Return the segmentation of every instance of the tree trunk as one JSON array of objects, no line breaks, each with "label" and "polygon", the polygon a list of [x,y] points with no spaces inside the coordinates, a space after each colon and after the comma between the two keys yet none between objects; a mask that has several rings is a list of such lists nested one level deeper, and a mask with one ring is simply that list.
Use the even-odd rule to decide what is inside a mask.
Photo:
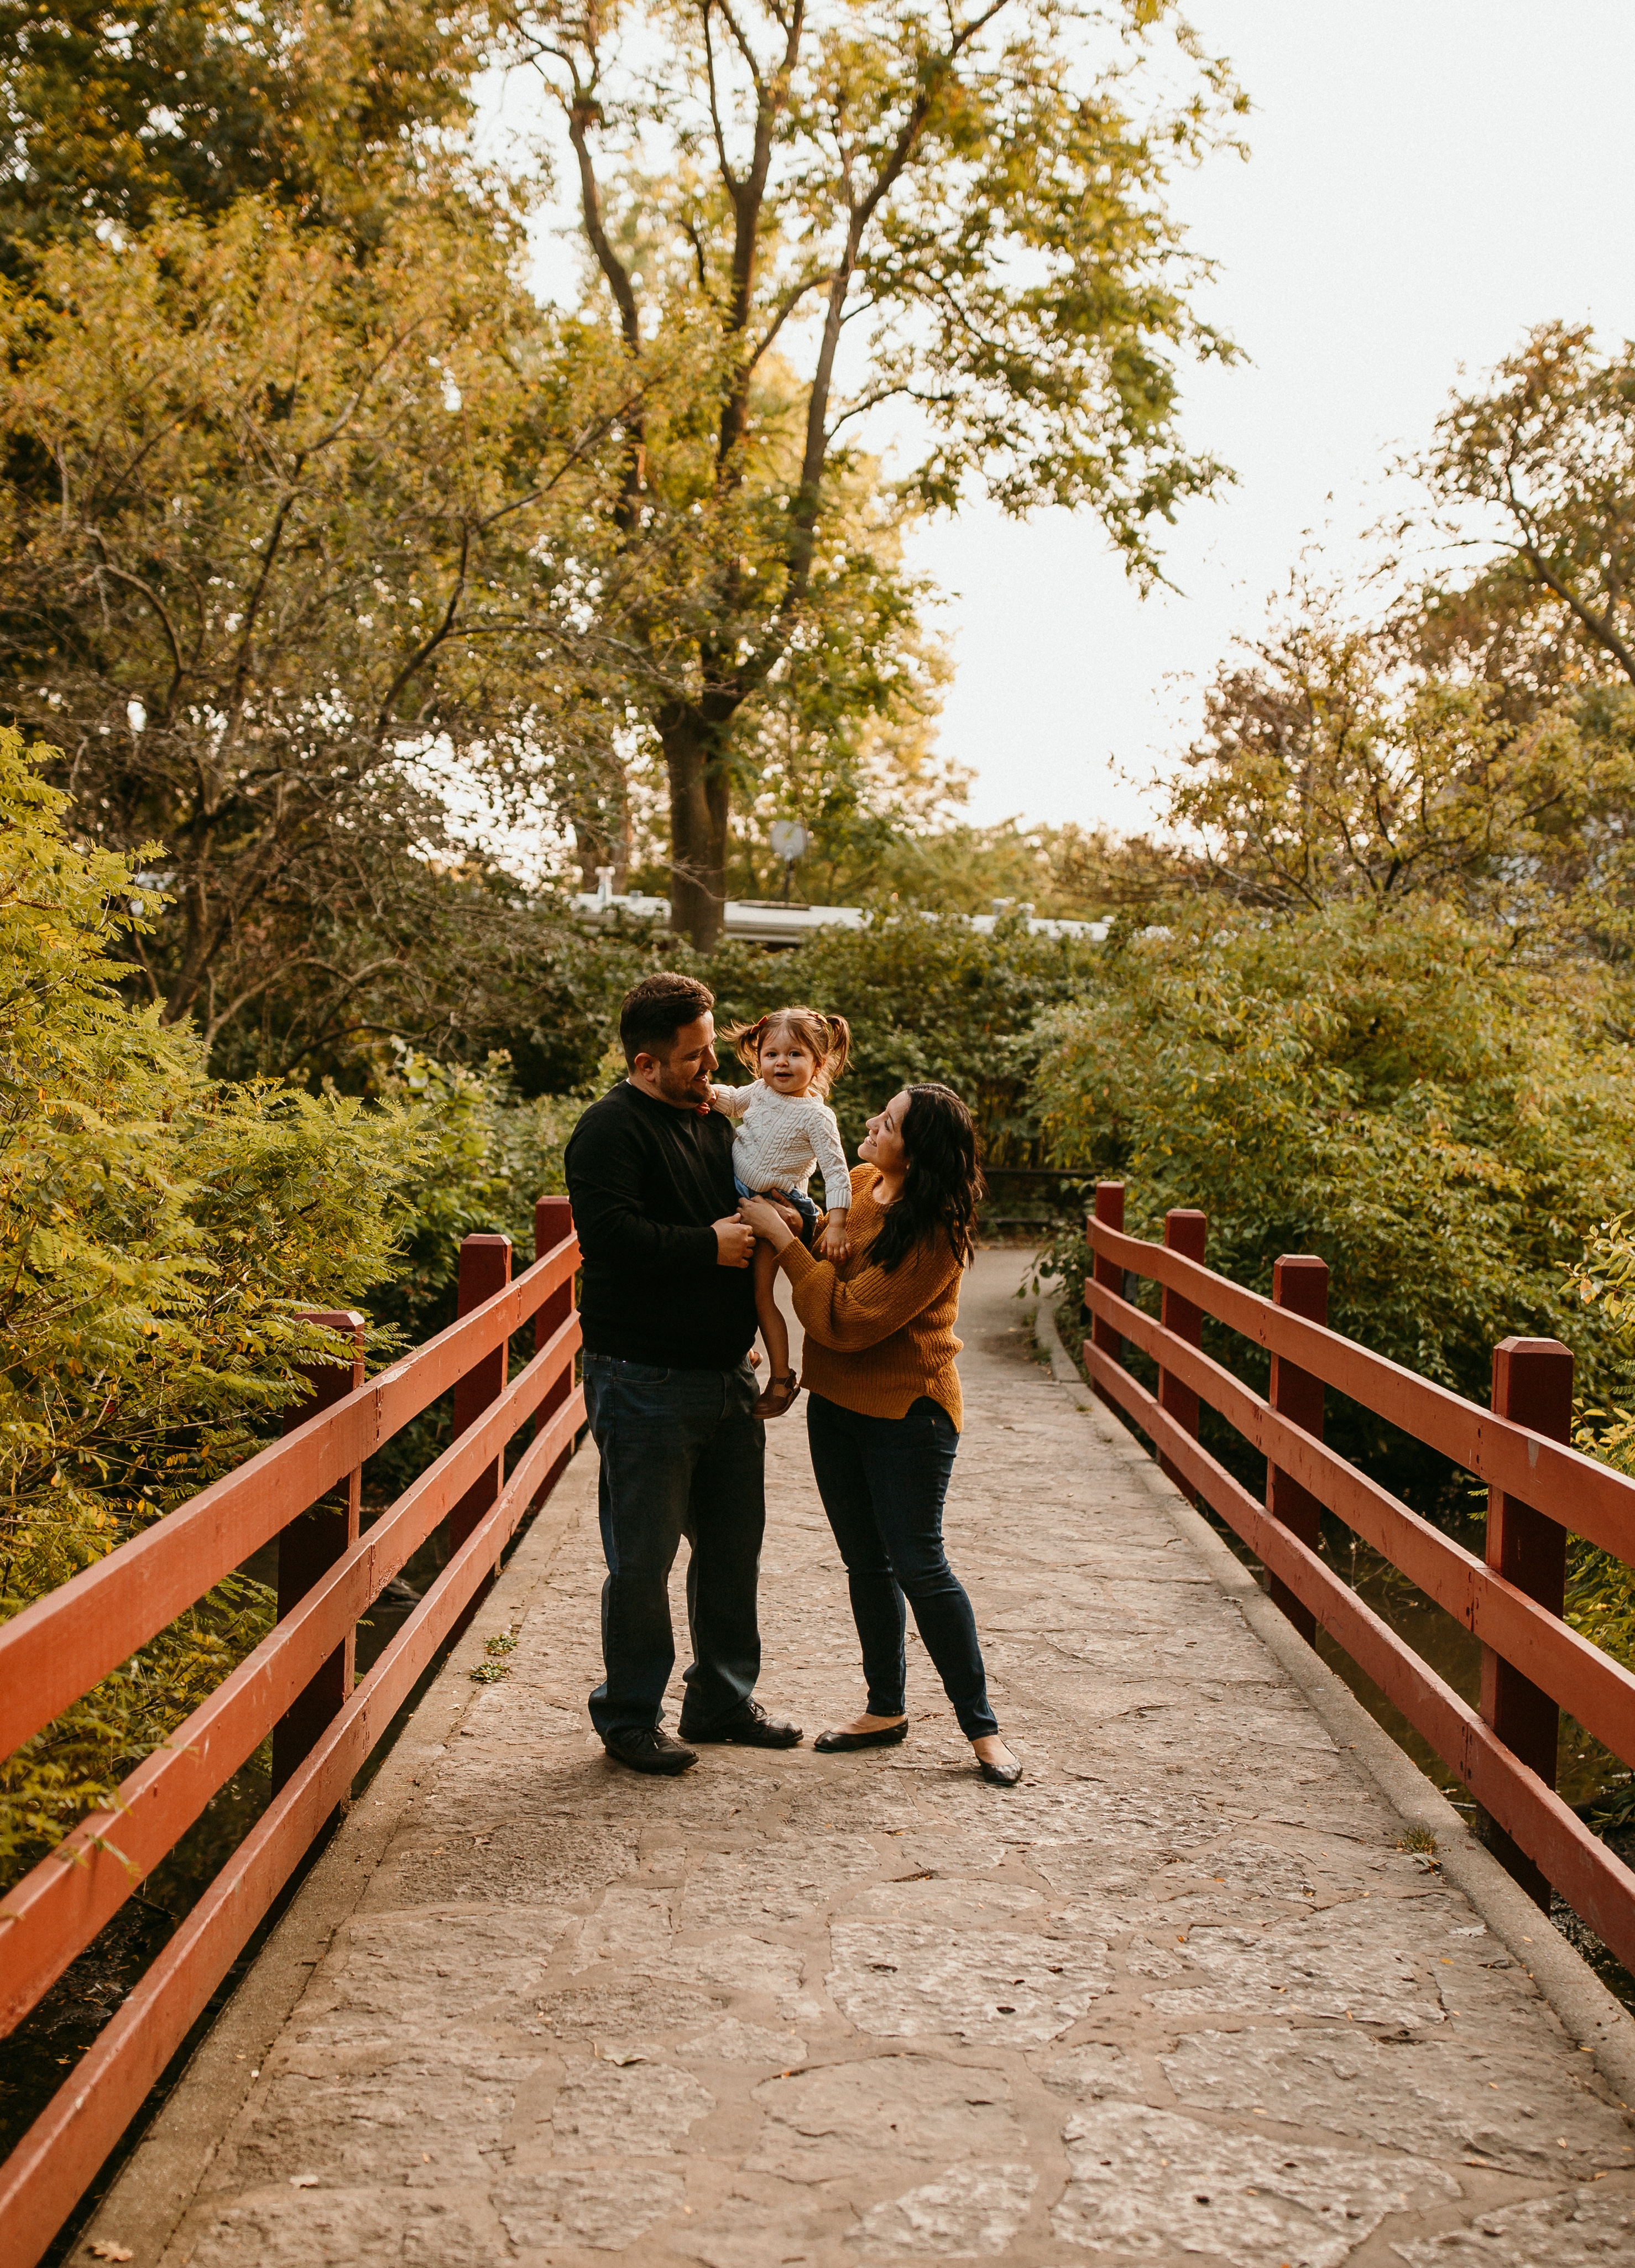
[{"label": "tree trunk", "polygon": [[699,951],[711,950],[721,936],[724,921],[726,855],[731,807],[731,784],[721,743],[725,735],[694,707],[676,705],[658,720],[668,778],[672,844],[671,926],[687,936]]},{"label": "tree trunk", "polygon": [[598,889],[600,869],[611,867],[613,894],[622,895],[626,889],[632,853],[632,833],[629,803],[622,777],[604,794],[593,796],[588,792],[569,799],[568,810],[576,837],[576,858],[580,869],[582,887],[590,893]]}]

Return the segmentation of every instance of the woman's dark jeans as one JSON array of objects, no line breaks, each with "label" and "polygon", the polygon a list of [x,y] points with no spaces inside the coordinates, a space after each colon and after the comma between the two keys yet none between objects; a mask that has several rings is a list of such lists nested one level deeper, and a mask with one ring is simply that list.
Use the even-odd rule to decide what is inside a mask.
[{"label": "woman's dark jeans", "polygon": [[905,1600],[912,1604],[917,1625],[966,1737],[976,1740],[999,1729],[988,1701],[983,1668],[970,1600],[946,1559],[941,1534],[942,1511],[960,1437],[947,1411],[929,1397],[920,1397],[902,1418],[892,1419],[854,1412],[808,1393],[807,1427],[812,1462],[824,1507],[848,1572],[851,1599],[868,1685],[867,1713],[887,1718],[906,1713]]}]

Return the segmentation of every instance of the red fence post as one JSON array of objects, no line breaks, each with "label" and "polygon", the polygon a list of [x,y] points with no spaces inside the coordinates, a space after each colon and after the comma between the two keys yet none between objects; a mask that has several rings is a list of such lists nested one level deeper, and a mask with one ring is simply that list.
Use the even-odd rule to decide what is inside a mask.
[{"label": "red fence post", "polygon": [[[1492,1411],[1553,1440],[1568,1441],[1572,1428],[1573,1355],[1557,1340],[1508,1337],[1493,1350]],[[1562,1525],[1501,1490],[1489,1489],[1485,1564],[1558,1618],[1565,1605],[1565,1531]],[[1552,1789],[1556,1786],[1559,1715],[1556,1701],[1490,1647],[1483,1646],[1480,1695],[1481,1716],[1509,1749]],[[1536,1903],[1548,1912],[1551,1885],[1539,1867],[1484,1811],[1477,1815],[1481,1838]]]},{"label": "red fence post", "polygon": [[[298,1515],[280,1533],[277,1553],[277,1617],[284,1620],[359,1535],[361,1502],[361,1468],[349,1475],[344,1507],[332,1498]],[[350,1633],[343,1646],[328,1657],[273,1729],[272,1793],[279,1793],[351,1693],[354,1674],[355,1633]],[[356,1311],[304,1311],[301,1319],[353,1336],[353,1363],[302,1366],[310,1389],[306,1397],[285,1411],[282,1430],[286,1435],[365,1383],[364,1317]]]},{"label": "red fence post", "polygon": [[[536,1199],[534,1219],[534,1257],[536,1262],[573,1233],[571,1203],[564,1195]],[[540,1351],[573,1311],[574,1283],[571,1276],[541,1304],[535,1319],[535,1350]],[[543,1429],[573,1389],[573,1364],[571,1357],[541,1403],[535,1421],[535,1434]],[[549,1492],[572,1454],[570,1443],[541,1485],[536,1502]]]},{"label": "red fence post", "polygon": [[[1171,1208],[1165,1215],[1164,1246],[1200,1264],[1204,1258],[1207,1218],[1200,1210]],[[1158,1403],[1196,1440],[1199,1432],[1199,1401],[1197,1393],[1160,1366],[1158,1387]],[[1194,1346],[1201,1348],[1203,1310],[1179,1292],[1164,1286],[1161,1292],[1160,1320],[1163,1326]],[[1196,1502],[1193,1492],[1177,1469],[1161,1454],[1159,1459],[1160,1469]]]},{"label": "red fence post", "polygon": [[[458,1314],[461,1318],[502,1291],[511,1282],[512,1246],[508,1235],[476,1233],[463,1239],[460,1252]],[[504,1391],[508,1377],[508,1345],[504,1342],[489,1354],[481,1358],[454,1386],[453,1438],[459,1438]],[[450,1550],[457,1550],[498,1498],[503,1481],[504,1453],[482,1472],[448,1515]]]},{"label": "red fence post", "polygon": [[[1121,1182],[1102,1182],[1096,1184],[1094,1204],[1094,1219],[1120,1233],[1123,1230],[1125,1185]],[[1123,1361],[1123,1342],[1113,1325],[1097,1316],[1092,1318],[1091,1343],[1115,1362]],[[1116,1262],[1094,1255],[1092,1272],[1094,1281],[1122,1297],[1124,1271]],[[1094,1389],[1110,1409],[1116,1406],[1100,1387]]]},{"label": "red fence post", "polygon": [[[1327,1324],[1329,1272],[1327,1263],[1314,1256],[1284,1256],[1274,1263],[1273,1303],[1318,1324]],[[1324,1389],[1319,1379],[1276,1353],[1271,1359],[1269,1402],[1281,1416],[1322,1440],[1324,1427]],[[1289,1475],[1269,1462],[1266,1476],[1267,1512],[1315,1551],[1319,1543],[1321,1507],[1317,1499]],[[1315,1645],[1316,1618],[1278,1579],[1270,1577],[1268,1594],[1308,1644]]]}]

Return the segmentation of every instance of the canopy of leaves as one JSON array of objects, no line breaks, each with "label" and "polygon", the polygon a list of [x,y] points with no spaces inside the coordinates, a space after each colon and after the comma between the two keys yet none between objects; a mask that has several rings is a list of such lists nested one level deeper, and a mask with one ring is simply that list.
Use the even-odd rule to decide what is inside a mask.
[{"label": "canopy of leaves", "polygon": [[612,322],[636,371],[686,346],[695,360],[692,391],[667,414],[633,413],[608,578],[623,586],[628,694],[664,751],[677,922],[703,947],[718,935],[734,798],[757,774],[755,741],[768,711],[811,714],[842,653],[858,679],[852,712],[887,714],[911,688],[913,645],[895,619],[914,597],[891,561],[891,514],[858,509],[867,418],[891,403],[910,438],[901,500],[941,509],[983,488],[1015,512],[1049,503],[1094,509],[1138,577],[1157,575],[1154,527],[1225,475],[1180,437],[1178,361],[1231,352],[1191,305],[1202,273],[1167,204],[1167,176],[1222,140],[1242,99],[1165,0],[1003,0],[965,12],[909,0],[586,8],[570,1],[516,11],[514,44],[558,97],[593,294],[586,320]]},{"label": "canopy of leaves", "polygon": [[361,984],[424,933],[440,906],[433,870],[460,863],[446,814],[462,764],[477,762],[500,799],[522,775],[538,787],[542,727],[573,632],[549,558],[550,534],[584,508],[619,397],[570,345],[554,356],[536,311],[515,291],[503,250],[468,227],[423,214],[360,269],[342,244],[263,204],[242,201],[219,223],[166,219],[132,244],[58,245],[44,256],[33,290],[0,297],[0,410],[11,476],[0,489],[0,666],[14,717],[59,742],[82,823],[114,850],[154,840],[175,911],[129,945],[166,1022],[195,1013],[211,1045],[278,989],[309,1004],[296,1044],[310,1047]]},{"label": "canopy of leaves", "polygon": [[0,266],[17,273],[51,240],[109,226],[134,233],[166,208],[217,214],[245,193],[275,195],[305,217],[342,225],[363,242],[378,235],[387,207],[439,151],[439,137],[467,121],[482,17],[457,0],[431,9],[408,0],[269,0],[253,9],[218,0],[143,0],[121,7],[99,0],[5,0],[0,6],[0,88],[4,88],[4,158],[0,163]]},{"label": "canopy of leaves", "polygon": [[1518,924],[1545,920],[1550,908],[1576,900],[1581,919],[1596,917],[1595,898],[1620,872],[1628,814],[1635,796],[1635,708],[1599,703],[1592,713],[1564,686],[1550,700],[1517,703],[1507,688],[1484,680],[1439,675],[1403,661],[1398,624],[1376,629],[1338,622],[1329,603],[1305,599],[1270,635],[1222,670],[1206,696],[1204,729],[1171,794],[1170,820],[1201,844],[1200,879],[1239,899],[1287,909],[1427,895]]},{"label": "canopy of leaves", "polygon": [[1528,592],[1554,646],[1591,676],[1610,673],[1635,684],[1635,346],[1598,354],[1589,328],[1557,322],[1536,328],[1519,353],[1500,364],[1485,388],[1455,400],[1441,422],[1422,471],[1457,541],[1494,554],[1469,588],[1497,615],[1518,615],[1518,593]]}]

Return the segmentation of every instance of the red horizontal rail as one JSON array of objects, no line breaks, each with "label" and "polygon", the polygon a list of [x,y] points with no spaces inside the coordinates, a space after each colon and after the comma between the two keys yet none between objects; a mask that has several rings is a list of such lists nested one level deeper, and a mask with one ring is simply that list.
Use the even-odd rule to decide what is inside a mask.
[{"label": "red horizontal rail", "polygon": [[1572,1907],[1625,1965],[1635,1969],[1635,1877],[1538,1776],[1519,1762],[1485,1723],[1309,1548],[1270,1516],[1116,1361],[1086,1342],[1083,1357],[1093,1382],[1128,1413],[1263,1564],[1302,1602],[1425,1739],[1486,1811],[1544,1871]]},{"label": "red horizontal rail", "polygon": [[1635,1483],[1566,1446],[1507,1420],[1327,1329],[1316,1325],[1176,1253],[1092,1221],[1087,1231],[1094,1250],[1118,1266],[1175,1291],[1245,1337],[1298,1366],[1475,1474],[1621,1558],[1635,1561]]},{"label": "red horizontal rail", "polygon": [[115,1808],[90,1815],[0,1902],[0,2037],[11,2029],[196,1819],[210,1799],[239,1768],[375,1599],[567,1371],[582,1336],[574,1310],[506,1389],[340,1558],[262,1642],[121,1786]]},{"label": "red horizontal rail", "polygon": [[173,1621],[459,1381],[482,1357],[503,1344],[571,1276],[578,1263],[578,1240],[571,1239],[542,1257],[502,1292],[27,1609],[0,1629],[0,1756],[10,1755]]},{"label": "red horizontal rail", "polygon": [[1284,1469],[1480,1638],[1543,1688],[1625,1762],[1635,1760],[1635,1675],[1506,1580],[1438,1530],[1312,1434],[1285,1419],[1221,1366],[1106,1287],[1090,1283],[1085,1297],[1094,1313],[1215,1407],[1262,1454]]},{"label": "red horizontal rail", "polygon": [[495,1503],[431,1587],[416,1610],[354,1692],[0,2170],[0,2255],[11,2268],[34,2268],[73,2203],[93,2177],[223,1978],[460,1616],[487,1579],[501,1550],[585,1418],[583,1390],[577,1388],[534,1439]]}]

